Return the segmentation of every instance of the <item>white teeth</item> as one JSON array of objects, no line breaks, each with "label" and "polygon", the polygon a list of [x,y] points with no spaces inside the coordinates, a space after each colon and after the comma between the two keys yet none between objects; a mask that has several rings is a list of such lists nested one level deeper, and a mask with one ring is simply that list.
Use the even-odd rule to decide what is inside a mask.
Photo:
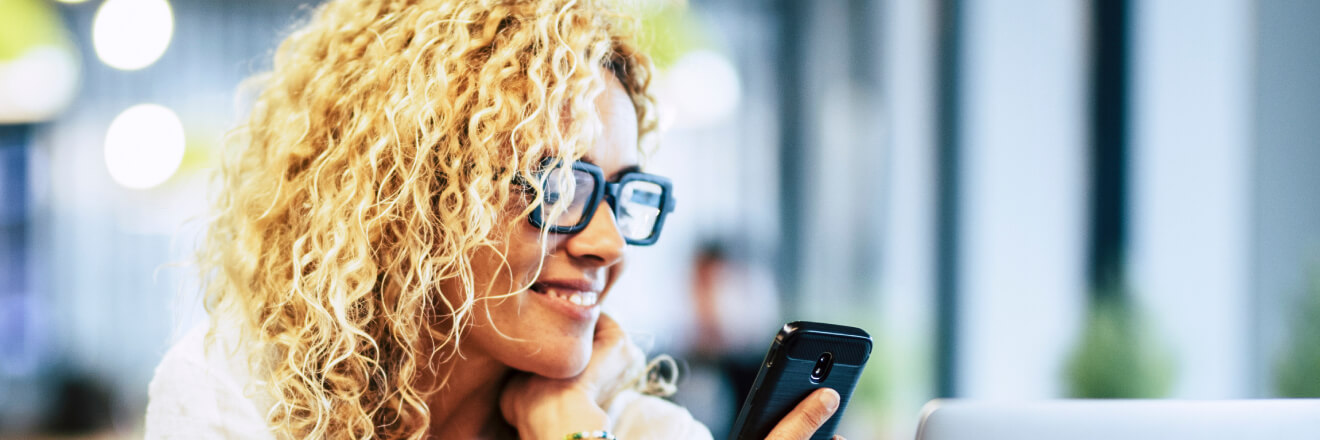
[{"label": "white teeth", "polygon": [[548,289],[544,292],[552,297],[559,299],[564,300],[579,306],[588,307],[594,306],[598,301],[599,297],[598,293],[592,291],[567,293],[552,289]]},{"label": "white teeth", "polygon": [[[582,304],[580,305],[589,306],[594,306],[598,300],[598,296],[596,292],[589,292],[583,292],[580,296]],[[579,295],[575,293],[574,297],[579,297]]]}]

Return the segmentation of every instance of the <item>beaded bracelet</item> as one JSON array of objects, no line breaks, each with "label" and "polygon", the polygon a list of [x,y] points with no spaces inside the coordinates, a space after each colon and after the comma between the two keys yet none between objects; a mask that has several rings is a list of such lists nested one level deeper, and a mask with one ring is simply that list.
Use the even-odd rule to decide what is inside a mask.
[{"label": "beaded bracelet", "polygon": [[565,440],[580,440],[584,439],[607,440],[617,440],[617,438],[607,431],[601,430],[599,431],[586,431],[569,434],[565,436]]}]

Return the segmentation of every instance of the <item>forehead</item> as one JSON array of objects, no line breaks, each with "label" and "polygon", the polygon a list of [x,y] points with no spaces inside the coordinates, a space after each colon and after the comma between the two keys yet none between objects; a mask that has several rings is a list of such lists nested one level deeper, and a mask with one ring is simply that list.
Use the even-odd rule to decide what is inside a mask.
[{"label": "forehead", "polygon": [[619,81],[612,75],[607,75],[605,90],[594,102],[602,125],[596,142],[582,159],[601,167],[607,176],[613,175],[623,169],[637,166],[639,161],[637,115],[635,107],[630,96]]}]

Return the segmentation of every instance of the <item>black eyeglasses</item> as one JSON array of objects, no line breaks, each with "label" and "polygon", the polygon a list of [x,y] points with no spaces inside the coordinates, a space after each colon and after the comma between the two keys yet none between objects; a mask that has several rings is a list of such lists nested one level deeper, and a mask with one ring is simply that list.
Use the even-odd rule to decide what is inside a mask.
[{"label": "black eyeglasses", "polygon": [[[544,184],[541,193],[542,201],[529,216],[529,223],[538,228],[546,228],[549,232],[566,234],[580,232],[589,224],[603,197],[612,207],[620,231],[629,245],[651,245],[658,239],[665,217],[674,210],[676,201],[672,194],[672,183],[668,178],[640,172],[629,172],[620,176],[617,182],[606,182],[603,169],[593,164],[576,160],[567,170],[560,164],[552,164],[538,177]],[[521,179],[521,185],[532,186]],[[565,174],[571,172],[571,178]]]}]

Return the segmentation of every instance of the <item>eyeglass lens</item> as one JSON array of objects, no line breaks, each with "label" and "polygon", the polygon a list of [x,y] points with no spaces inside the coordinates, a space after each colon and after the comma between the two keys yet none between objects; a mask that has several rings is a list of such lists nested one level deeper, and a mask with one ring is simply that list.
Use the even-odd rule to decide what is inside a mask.
[{"label": "eyeglass lens", "polygon": [[[563,168],[554,168],[546,175],[545,182],[546,188],[543,192],[542,222],[565,228],[577,226],[584,220],[593,191],[597,187],[594,174],[581,170],[571,169],[573,179],[566,179],[564,173],[570,170]],[[651,237],[661,212],[661,208],[664,198],[664,190],[661,185],[648,181],[632,180],[622,185],[615,203],[616,220],[621,233],[629,240],[643,240]]]},{"label": "eyeglass lens", "polygon": [[[595,179],[593,175],[587,172],[579,170],[567,170],[563,168],[555,168],[548,173],[545,182],[546,187],[543,193],[543,216],[542,221],[553,220],[552,224],[562,227],[570,227],[576,225],[582,221],[595,186]],[[565,178],[564,173],[569,171],[573,173],[572,179]]]},{"label": "eyeglass lens", "polygon": [[663,187],[653,182],[633,180],[624,184],[619,193],[616,210],[620,229],[626,238],[634,240],[642,240],[648,238],[653,234],[663,199]]}]

